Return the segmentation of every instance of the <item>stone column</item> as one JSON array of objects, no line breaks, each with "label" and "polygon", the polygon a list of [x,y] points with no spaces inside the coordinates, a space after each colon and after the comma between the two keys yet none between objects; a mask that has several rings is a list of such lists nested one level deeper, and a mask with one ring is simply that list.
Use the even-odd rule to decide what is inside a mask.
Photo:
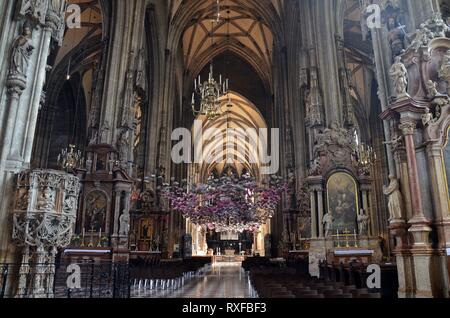
[{"label": "stone column", "polygon": [[432,191],[435,213],[436,211],[436,224],[439,240],[440,248],[450,248],[450,220],[447,183],[446,177],[449,178],[450,176],[446,176],[445,165],[442,155],[442,146],[431,142],[427,147],[427,155],[430,168],[430,172]]},{"label": "stone column", "polygon": [[315,190],[311,190],[310,194],[311,196],[311,234],[313,239],[316,238],[317,238],[317,223],[316,196]]},{"label": "stone column", "polygon": [[432,250],[429,241],[429,235],[432,230],[429,226],[430,222],[425,217],[423,212],[422,199],[419,182],[419,178],[416,157],[416,153],[414,139],[414,133],[417,125],[411,121],[403,121],[399,127],[404,136],[407,156],[409,184],[410,188],[412,208],[412,218],[408,222],[411,226],[408,231],[413,235],[414,241],[411,249],[414,265],[413,264],[416,288],[415,293],[415,297],[433,297],[433,292],[432,273],[433,269],[432,262]]},{"label": "stone column", "polygon": [[409,230],[412,234],[414,238],[413,248],[429,248],[429,243],[428,236],[431,231],[429,226],[430,221],[425,218],[423,211],[422,201],[416,157],[416,153],[414,139],[414,135],[416,124],[410,121],[403,121],[399,127],[404,136],[407,156],[408,168],[409,184],[411,196],[413,218],[407,222],[412,225]]},{"label": "stone column", "polygon": [[376,215],[374,215],[372,208],[371,193],[372,187],[370,183],[363,183],[361,186],[362,205],[362,209],[364,209],[365,214],[369,216],[370,220],[370,222],[367,235],[369,236],[373,236],[377,233],[376,226]]},{"label": "stone column", "polygon": [[119,226],[118,222],[121,211],[120,210],[121,192],[123,191],[117,190],[115,192],[115,199],[114,203],[115,207],[114,211],[113,230],[113,234],[114,236],[118,236]]},{"label": "stone column", "polygon": [[317,189],[317,197],[318,213],[318,217],[319,233],[318,237],[321,238],[325,237],[324,236],[323,220],[324,212],[323,192],[323,189],[321,188],[319,189]]}]

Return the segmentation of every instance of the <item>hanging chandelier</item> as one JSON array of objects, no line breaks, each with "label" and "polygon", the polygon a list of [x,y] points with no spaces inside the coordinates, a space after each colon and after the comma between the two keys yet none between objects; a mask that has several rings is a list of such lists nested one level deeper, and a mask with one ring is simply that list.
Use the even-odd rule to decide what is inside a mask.
[{"label": "hanging chandelier", "polygon": [[[200,75],[194,83],[194,87],[195,89],[192,95],[192,109],[195,116],[202,115],[206,116],[206,118],[210,120],[214,120],[221,116],[222,113],[221,108],[221,98],[229,93],[229,83],[228,79],[222,82],[222,75],[221,75],[218,83],[214,78],[213,69],[213,65],[211,62],[210,66],[210,70],[208,80],[202,84]],[[196,109],[196,95],[200,97],[200,104],[198,109]]]},{"label": "hanging chandelier", "polygon": [[183,216],[194,224],[218,232],[241,232],[245,231],[256,232],[273,216],[284,192],[288,191],[288,185],[281,177],[273,176],[263,186],[247,174],[240,177],[230,176],[219,178],[210,177],[206,184],[194,184],[189,186],[185,183],[181,185],[176,182],[166,186],[163,191],[163,196],[169,200],[173,210],[181,212]]},{"label": "hanging chandelier", "polygon": [[369,175],[373,166],[374,166],[377,159],[376,153],[372,147],[368,145],[364,144],[359,144],[356,149],[355,157],[356,161],[360,174]]},{"label": "hanging chandelier", "polygon": [[67,150],[67,148],[62,150],[57,159],[57,163],[59,167],[67,172],[72,172],[76,169],[82,167],[84,159],[82,157],[81,151],[79,150],[76,151],[76,146],[71,144]]},{"label": "hanging chandelier", "polygon": [[[199,74],[198,79],[194,80],[194,91],[192,95],[192,102],[191,102],[193,114],[196,116],[203,115],[209,120],[214,120],[222,115],[221,106],[221,98],[229,93],[229,79],[222,80],[222,75],[219,76],[219,81],[217,82],[214,77],[213,69],[213,61],[211,61],[208,80],[202,83],[201,77]],[[217,0],[217,8],[216,19],[211,20],[211,33],[212,45],[214,45],[214,23],[220,23],[220,2]],[[196,105],[199,100],[198,108]]]}]

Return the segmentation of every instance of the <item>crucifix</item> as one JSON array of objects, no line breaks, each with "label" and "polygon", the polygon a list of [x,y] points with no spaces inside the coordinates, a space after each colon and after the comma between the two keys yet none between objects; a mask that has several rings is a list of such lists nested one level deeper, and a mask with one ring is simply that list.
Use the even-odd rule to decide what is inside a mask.
[{"label": "crucifix", "polygon": [[94,246],[93,239],[93,238],[95,231],[94,227],[92,225],[90,232],[89,230],[90,234],[90,240],[88,246],[88,247],[92,247]]}]

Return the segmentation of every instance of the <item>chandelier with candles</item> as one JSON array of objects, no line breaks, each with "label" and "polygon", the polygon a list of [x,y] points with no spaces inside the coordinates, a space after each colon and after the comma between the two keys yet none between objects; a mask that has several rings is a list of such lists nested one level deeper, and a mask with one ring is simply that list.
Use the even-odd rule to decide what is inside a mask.
[{"label": "chandelier with candles", "polygon": [[368,145],[364,144],[359,144],[356,149],[355,154],[356,165],[357,165],[360,174],[365,175],[370,175],[371,173],[372,168],[375,164],[377,159],[376,153],[372,147]]},{"label": "chandelier with candles", "polygon": [[[193,113],[196,117],[200,115],[205,116],[209,120],[214,120],[221,116],[222,113],[221,108],[221,98],[229,93],[229,82],[228,78],[223,80],[221,74],[219,77],[219,81],[217,82],[214,77],[213,69],[213,62],[211,61],[209,74],[208,76],[208,80],[202,83],[201,76],[194,80],[194,90],[191,103]],[[212,45],[214,45],[214,23],[220,23],[220,4],[219,0],[216,0],[217,11],[216,14],[216,19],[211,20],[211,37]]]},{"label": "chandelier with candles", "polygon": [[58,166],[63,170],[67,172],[72,172],[76,169],[82,167],[84,159],[83,158],[80,150],[75,150],[76,146],[71,144],[67,150],[67,148],[62,150],[60,154],[58,155],[57,162]]},{"label": "chandelier with candles", "polygon": [[[192,95],[192,109],[195,116],[203,115],[210,120],[214,120],[221,116],[221,97],[228,94],[229,90],[229,83],[228,79],[222,80],[222,75],[221,75],[218,83],[214,78],[213,69],[213,65],[211,62],[210,66],[210,70],[208,80],[203,83],[201,81],[201,77],[199,74],[198,81],[194,80],[194,87],[195,89]],[[196,109],[196,94],[200,99],[200,104],[198,109]]]}]

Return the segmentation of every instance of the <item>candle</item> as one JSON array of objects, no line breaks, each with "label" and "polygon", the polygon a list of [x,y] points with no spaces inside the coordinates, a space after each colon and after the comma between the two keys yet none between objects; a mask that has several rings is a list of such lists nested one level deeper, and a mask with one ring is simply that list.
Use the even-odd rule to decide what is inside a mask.
[{"label": "candle", "polygon": [[99,235],[99,239],[101,239],[102,234],[102,230],[100,227]]},{"label": "candle", "polygon": [[82,231],[82,237],[84,241],[85,235],[85,228],[83,228]]},{"label": "candle", "polygon": [[194,87],[196,91],[197,89],[197,81],[194,80]]}]

